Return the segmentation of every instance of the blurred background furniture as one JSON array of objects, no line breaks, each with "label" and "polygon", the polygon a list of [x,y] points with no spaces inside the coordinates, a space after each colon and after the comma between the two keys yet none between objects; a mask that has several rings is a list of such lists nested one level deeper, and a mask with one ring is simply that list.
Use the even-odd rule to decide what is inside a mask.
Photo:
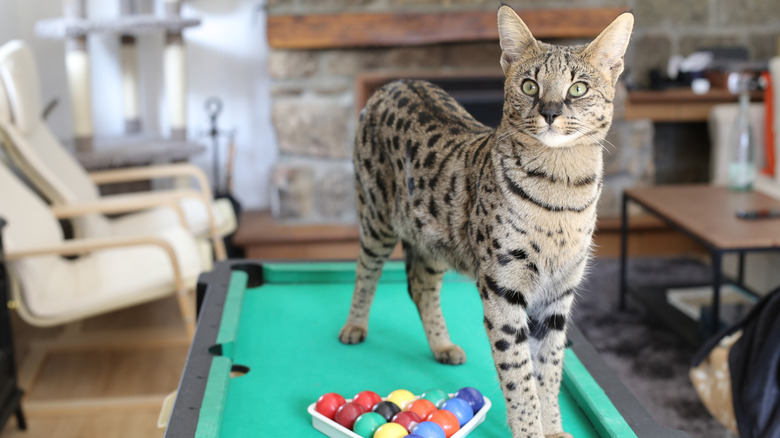
[{"label": "blurred background furniture", "polygon": [[[170,128],[169,138],[173,141],[186,139],[187,120],[186,107],[187,86],[186,75],[186,54],[184,46],[183,29],[200,25],[200,19],[181,17],[181,0],[166,0],[164,16],[137,14],[135,2],[131,0],[120,0],[120,16],[113,19],[93,19],[89,17],[87,0],[62,0],[64,17],[38,21],[36,25],[36,32],[40,37],[64,40],[66,49],[66,64],[74,121],[76,151],[85,154],[93,151],[93,125],[92,120],[90,58],[87,41],[88,35],[111,34],[120,37],[120,65],[122,73],[125,125],[126,134],[133,135],[142,132],[142,122],[139,107],[139,94],[137,52],[137,35],[142,33],[161,32],[165,34],[165,46],[163,52],[163,73]],[[157,140],[164,148],[164,142]]]},{"label": "blurred background furniture", "polygon": [[[129,213],[117,218],[109,218],[102,214],[81,212],[81,216],[73,221],[75,235],[87,237],[142,234],[183,221],[186,227],[199,237],[211,240],[215,257],[223,260],[226,256],[223,238],[236,228],[236,220],[232,205],[225,199],[214,200],[206,176],[198,167],[187,164],[177,164],[108,170],[89,174],[53,135],[40,115],[40,93],[37,66],[32,52],[25,43],[17,40],[0,47],[0,132],[5,150],[15,165],[45,198],[55,206],[79,209],[85,204],[101,202],[112,205],[113,209],[103,211],[107,213]],[[98,188],[99,184],[167,178],[184,178],[197,184],[197,189],[158,190],[154,192],[101,196]],[[211,257],[204,254],[204,260]]]},{"label": "blurred background furniture", "polygon": [[[669,185],[664,186],[628,189],[623,193],[622,238],[620,269],[620,308],[625,311],[627,294],[639,299],[665,321],[679,329],[681,335],[695,345],[705,338],[718,332],[721,327],[721,287],[729,281],[723,275],[723,256],[727,253],[736,253],[739,257],[739,266],[735,283],[748,293],[753,293],[744,286],[745,252],[780,252],[780,220],[746,220],[736,217],[739,210],[780,209],[780,201],[756,191],[738,192],[711,185]],[[629,287],[627,276],[628,252],[628,219],[627,208],[629,202],[633,202],[699,243],[706,249],[711,260],[712,280],[708,286],[712,288],[709,310],[702,308],[698,321],[693,321],[669,303],[664,288],[643,289]]]},{"label": "blurred background furniture", "polygon": [[[7,166],[0,164],[0,214],[8,223],[4,231],[5,259],[11,285],[10,304],[27,323],[37,326],[52,326],[74,321],[174,295],[178,298],[179,310],[190,333],[194,328],[194,304],[191,296],[202,268],[195,238],[182,227],[168,227],[144,236],[110,236],[66,240],[56,216],[44,202],[17,178]],[[67,211],[60,218],[69,216]]]}]

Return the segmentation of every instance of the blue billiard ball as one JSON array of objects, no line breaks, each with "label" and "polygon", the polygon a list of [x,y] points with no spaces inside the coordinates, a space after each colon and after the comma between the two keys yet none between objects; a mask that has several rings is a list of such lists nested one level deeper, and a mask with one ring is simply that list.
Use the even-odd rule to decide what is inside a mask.
[{"label": "blue billiard ball", "polygon": [[481,393],[476,389],[472,387],[464,387],[457,391],[454,397],[463,399],[468,402],[471,406],[473,413],[476,414],[484,405],[484,399]]},{"label": "blue billiard ball", "polygon": [[420,423],[413,428],[412,433],[418,435],[423,438],[446,438],[445,433],[441,426],[433,422],[429,421],[424,422]]},{"label": "blue billiard ball", "polygon": [[464,400],[465,399],[455,397],[448,400],[442,405],[442,409],[452,412],[458,420],[459,424],[461,427],[473,418],[474,413],[471,406],[468,401]]}]

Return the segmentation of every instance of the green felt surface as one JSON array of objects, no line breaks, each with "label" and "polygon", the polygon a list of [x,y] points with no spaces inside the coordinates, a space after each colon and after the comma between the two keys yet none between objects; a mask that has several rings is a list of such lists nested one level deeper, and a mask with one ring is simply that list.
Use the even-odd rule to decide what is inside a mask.
[{"label": "green felt surface", "polygon": [[[236,341],[224,354],[233,355],[233,363],[249,367],[249,374],[234,378],[210,380],[200,417],[198,436],[222,436],[233,437],[268,436],[322,437],[312,426],[306,408],[325,392],[337,392],[348,398],[362,390],[372,390],[383,396],[401,387],[417,394],[434,387],[453,393],[462,386],[475,386],[494,403],[484,422],[470,436],[476,438],[509,437],[503,400],[482,322],[481,302],[473,284],[452,275],[444,285],[442,303],[452,339],[464,348],[468,357],[467,363],[459,366],[442,365],[434,360],[428,348],[418,314],[406,291],[405,279],[396,272],[403,266],[390,265],[379,286],[372,311],[367,340],[361,344],[343,346],[336,337],[347,316],[355,272],[334,263],[329,273],[293,272],[281,265],[265,268],[265,285],[244,290],[245,276],[234,274],[219,340],[230,345],[233,335]],[[565,430],[580,438],[604,436],[633,436],[631,431],[570,350],[565,357],[566,376],[560,398]],[[211,434],[217,421],[222,421],[219,434]],[[583,389],[595,395],[576,393]],[[595,427],[591,422],[606,422]]]}]

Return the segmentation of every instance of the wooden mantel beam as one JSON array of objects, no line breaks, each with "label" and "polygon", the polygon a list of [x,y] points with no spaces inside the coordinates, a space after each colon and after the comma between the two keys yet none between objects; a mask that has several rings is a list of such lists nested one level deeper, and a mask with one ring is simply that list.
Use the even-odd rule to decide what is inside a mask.
[{"label": "wooden mantel beam", "polygon": [[[267,33],[270,47],[276,49],[322,49],[401,46],[497,40],[497,11],[470,11],[415,13],[351,13],[296,15],[272,15],[268,16]],[[564,38],[593,38],[626,9],[619,8],[585,8],[575,9],[522,10],[517,12],[538,39]]]}]

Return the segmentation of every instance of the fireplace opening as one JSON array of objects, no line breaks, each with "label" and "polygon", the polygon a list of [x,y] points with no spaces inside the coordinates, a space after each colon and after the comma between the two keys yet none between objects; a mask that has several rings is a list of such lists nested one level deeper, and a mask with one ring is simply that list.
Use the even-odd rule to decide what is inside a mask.
[{"label": "fireplace opening", "polygon": [[369,97],[379,88],[385,84],[398,79],[422,79],[439,86],[447,92],[471,114],[475,119],[488,126],[495,128],[500,123],[502,115],[504,76],[466,75],[446,76],[392,75],[372,76],[361,76],[356,79],[356,107],[358,111],[362,110]]}]

